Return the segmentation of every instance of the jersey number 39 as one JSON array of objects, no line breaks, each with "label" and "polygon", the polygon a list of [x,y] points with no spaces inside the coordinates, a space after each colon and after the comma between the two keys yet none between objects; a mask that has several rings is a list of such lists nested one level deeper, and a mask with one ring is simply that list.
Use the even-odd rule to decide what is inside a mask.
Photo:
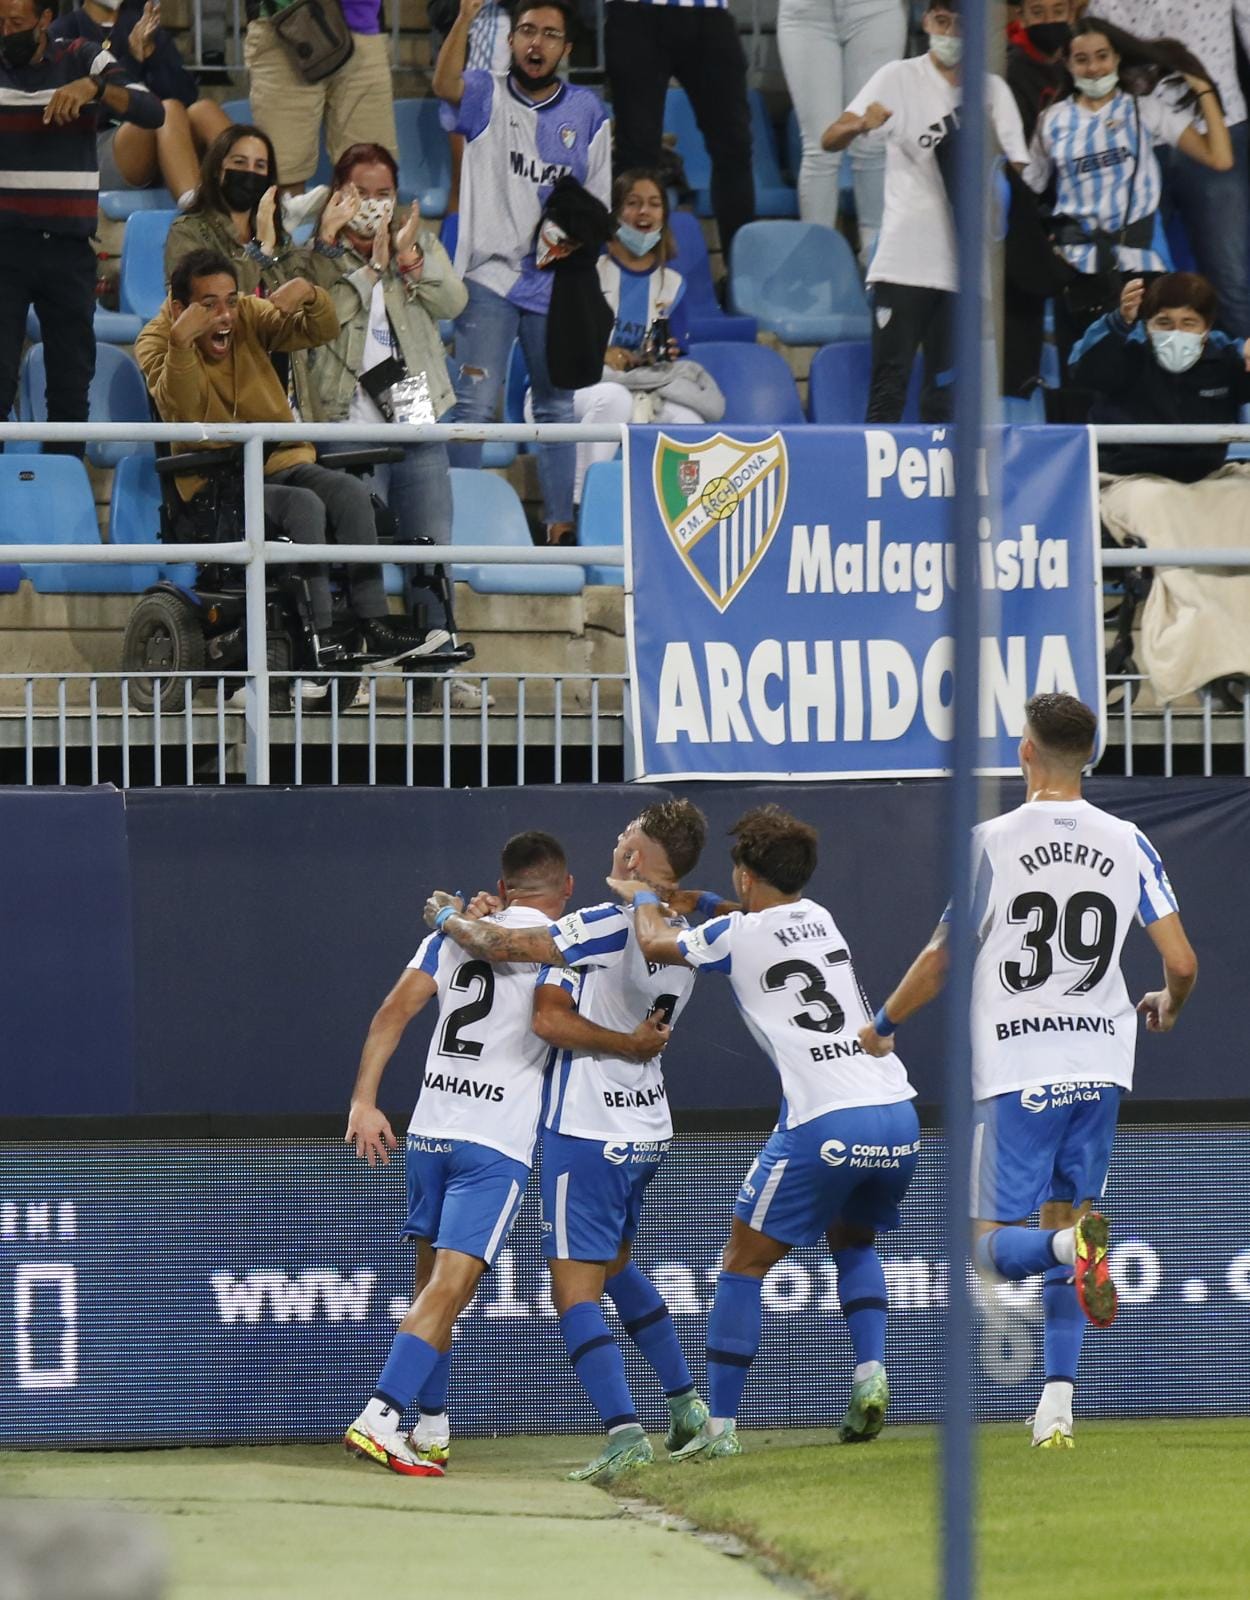
[{"label": "jersey number 39", "polygon": [[1053,896],[1039,890],[1018,895],[1007,909],[1007,922],[1024,925],[1023,950],[1030,958],[1027,966],[1021,961],[1005,961],[1000,964],[1000,977],[1005,989],[1016,994],[1041,988],[1054,974],[1056,933],[1060,952],[1070,965],[1085,965],[1087,971],[1065,992],[1070,995],[1087,994],[1100,983],[1110,966],[1115,949],[1117,923],[1115,906],[1109,898],[1092,890],[1074,894],[1060,910]]}]

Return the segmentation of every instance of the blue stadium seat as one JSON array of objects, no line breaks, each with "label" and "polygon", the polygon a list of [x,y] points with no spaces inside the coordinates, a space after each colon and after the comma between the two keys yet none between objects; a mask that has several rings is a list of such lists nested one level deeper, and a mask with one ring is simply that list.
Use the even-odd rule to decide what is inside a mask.
[{"label": "blue stadium seat", "polygon": [[[135,454],[123,458],[118,462],[113,478],[110,508],[109,532],[110,542],[120,544],[157,544],[159,540],[161,492],[153,455]],[[194,564],[163,563],[153,568],[149,583],[154,583],[160,574],[189,590],[194,587],[196,568]],[[145,569],[131,568],[136,577]]]},{"label": "blue stadium seat", "polygon": [[[20,456],[0,455],[0,544],[38,541],[68,545],[101,543],[93,495],[85,464],[75,456],[63,455]],[[139,593],[157,579],[157,567],[146,565],[91,564],[33,564],[28,570],[36,591],[43,593]]]},{"label": "blue stadium seat", "polygon": [[[533,548],[522,504],[507,481],[483,471],[452,469],[453,501],[453,543]],[[452,568],[454,580],[468,582],[476,592],[487,594],[577,594],[584,588],[583,568],[573,565],[458,565]]]},{"label": "blue stadium seat", "polygon": [[760,324],[788,344],[826,344],[869,337],[871,330],[869,306],[855,258],[845,238],[829,227],[793,221],[764,221],[747,224],[733,238],[730,266],[730,293],[733,310],[756,316]]},{"label": "blue stadium seat", "polygon": [[422,215],[428,218],[439,218],[445,214],[450,194],[451,176],[451,160],[449,140],[439,121],[440,102],[435,99],[396,99],[394,106],[398,140],[399,187],[401,203],[406,204],[415,198],[419,201]]},{"label": "blue stadium seat", "polygon": [[[824,425],[861,425],[864,420],[871,380],[871,343],[866,341],[846,341],[826,346],[814,354],[809,373],[809,415],[812,422]],[[918,422],[922,363],[918,359],[913,367],[902,421],[910,423]]]},{"label": "blue stadium seat", "polygon": [[[771,217],[798,215],[795,190],[785,183],[780,170],[775,137],[761,92],[753,90],[748,93],[752,136],[752,164],[756,193],[756,215]],[[664,114],[664,132],[674,135],[689,184],[696,192],[695,208],[700,216],[712,216],[710,192],[711,162],[688,97],[683,89],[674,87],[667,90]]]},{"label": "blue stadium seat", "polygon": [[167,235],[178,214],[176,210],[167,210],[137,213],[127,221],[123,239],[119,285],[121,310],[147,321],[156,316],[167,294],[163,262]]},{"label": "blue stadium seat", "polygon": [[1026,425],[1045,424],[1046,420],[1044,397],[1042,388],[1035,388],[1027,398],[1015,396],[1002,396],[999,401],[1000,411],[1000,419],[1003,423],[1013,425]]},{"label": "blue stadium seat", "polygon": [[102,190],[99,195],[99,210],[105,217],[115,221],[127,221],[132,215],[169,209],[173,202],[170,193],[162,184],[152,188],[144,189]]},{"label": "blue stadium seat", "polygon": [[[255,125],[249,99],[244,98],[221,102],[221,108],[233,123]],[[325,146],[323,126],[319,147],[319,159],[317,168],[312,178],[308,182],[307,187],[311,188],[321,184],[329,184],[332,175],[333,162]]]},{"label": "blue stadium seat", "polygon": [[20,566],[11,564],[0,564],[0,594],[14,593],[18,590],[23,574],[23,570]]},{"label": "blue stadium seat", "polygon": [[670,213],[669,224],[678,251],[672,264],[686,282],[685,301],[692,342],[727,340],[755,341],[759,325],[754,317],[727,314],[718,302],[713,284],[707,248],[698,218],[691,212],[678,210]]},{"label": "blue stadium seat", "polygon": [[[136,340],[143,327],[143,318],[126,313],[111,311],[98,307],[94,311],[93,330],[97,344],[130,345]],[[41,341],[42,336],[39,320],[32,306],[27,311],[26,336],[32,343]]]},{"label": "blue stadium seat", "polygon": [[690,356],[705,367],[721,388],[726,400],[726,411],[721,425],[751,425],[772,427],[800,424],[805,421],[794,379],[784,358],[775,350],[762,345],[731,342],[710,342],[691,346]]},{"label": "blue stadium seat", "polygon": [[[623,463],[619,460],[591,463],[585,475],[578,524],[578,545],[616,545],[624,543],[624,494]],[[586,569],[586,584],[591,585],[607,585],[624,586],[624,567],[596,564]]]},{"label": "blue stadium seat", "polygon": [[[111,345],[97,346],[95,372],[89,391],[89,422],[149,422],[151,418],[146,387],[136,362],[126,352]],[[24,421],[47,421],[45,356],[43,343],[29,347],[23,362],[20,380],[20,402]],[[139,452],[153,454],[152,445],[131,441],[106,442],[98,441],[86,445],[87,458],[98,467],[112,467],[124,457]]]}]

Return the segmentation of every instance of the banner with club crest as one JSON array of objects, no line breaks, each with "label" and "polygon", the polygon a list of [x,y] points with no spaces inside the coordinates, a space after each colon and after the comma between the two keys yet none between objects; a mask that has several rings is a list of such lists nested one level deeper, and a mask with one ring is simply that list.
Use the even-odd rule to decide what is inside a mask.
[{"label": "banner with club crest", "polygon": [[[626,462],[627,631],[631,676],[635,775],[641,779],[930,776],[947,772],[952,726],[953,449],[950,431],[925,427],[733,429],[631,427]],[[1025,700],[1038,691],[1075,693],[1105,718],[1105,695],[1095,445],[1086,428],[1038,427],[993,429],[981,465],[981,766],[985,772],[1015,771]]]}]

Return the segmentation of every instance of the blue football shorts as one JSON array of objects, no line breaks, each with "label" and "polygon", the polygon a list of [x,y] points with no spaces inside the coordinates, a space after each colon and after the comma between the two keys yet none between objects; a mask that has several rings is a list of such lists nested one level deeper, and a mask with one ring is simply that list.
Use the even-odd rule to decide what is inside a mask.
[{"label": "blue football shorts", "polygon": [[971,1206],[972,1216],[985,1221],[1014,1222],[1027,1218],[1046,1200],[1063,1201],[1076,1205],[1104,1194],[1122,1089],[1107,1082],[1059,1083],[1011,1092],[977,1102],[974,1129]]},{"label": "blue football shorts", "polygon": [[605,1142],[542,1130],[540,1186],[542,1209],[542,1245],[544,1258],[586,1261],[608,1261],[615,1257],[623,1242],[636,1238],[645,1189],[657,1172],[668,1142]]},{"label": "blue football shorts", "polygon": [[772,1134],[740,1188],[733,1214],[752,1229],[787,1244],[802,1245],[818,1243],[836,1221],[883,1232],[899,1227],[899,1207],[914,1173],[920,1146],[919,1122],[912,1101],[832,1110],[807,1122]]},{"label": "blue football shorts", "polygon": [[482,1260],[490,1266],[509,1233],[521,1205],[530,1173],[528,1166],[492,1148],[469,1141],[434,1138],[409,1133],[405,1157],[408,1215],[401,1237],[428,1239],[436,1249],[451,1249]]}]

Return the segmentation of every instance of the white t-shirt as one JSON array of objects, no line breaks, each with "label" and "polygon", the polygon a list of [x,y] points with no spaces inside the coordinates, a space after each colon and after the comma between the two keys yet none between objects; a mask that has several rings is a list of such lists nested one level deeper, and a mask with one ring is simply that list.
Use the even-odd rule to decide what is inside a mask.
[{"label": "white t-shirt", "polygon": [[[634,908],[607,903],[569,914],[550,926],[552,936],[568,966],[546,969],[540,980],[570,992],[580,1015],[605,1028],[628,1034],[663,1002],[673,1023],[687,1003],[695,974],[686,968],[648,964],[634,936]],[[661,1141],[672,1136],[672,1122],[659,1055],[643,1065],[616,1057],[558,1051],[554,1059],[544,1126],[573,1137],[631,1142]],[[671,926],[686,929],[685,919],[674,919]]]},{"label": "white t-shirt", "polygon": [[[397,354],[397,345],[385,306],[383,282],[374,283],[370,300],[369,317],[360,371],[364,374]],[[385,421],[373,400],[358,383],[352,395],[349,407],[348,421],[352,423],[372,423]]]},{"label": "white t-shirt", "polygon": [[[885,200],[882,227],[867,276],[869,283],[886,282],[953,292],[958,288],[957,256],[952,209],[937,160],[937,149],[955,125],[962,89],[949,83],[927,55],[890,62],[876,71],[846,109],[861,116],[870,104],[877,101],[893,113],[881,128],[862,136],[855,142],[868,148],[884,143],[886,150]],[[1004,79],[987,75],[987,104],[998,144],[1009,162],[1024,164],[1029,158],[1019,111]]]},{"label": "white t-shirt", "polygon": [[1157,852],[1133,824],[1080,800],[1060,802],[1033,801],[979,826],[974,833],[974,922],[980,946],[975,965],[972,1010],[974,1096],[979,1099],[1058,1082],[1104,1082],[1132,1088],[1137,1018],[1118,963],[1132,919],[1146,925],[1177,910],[1176,899]]},{"label": "white t-shirt", "polygon": [[[426,972],[437,982],[439,1015],[427,1054],[423,1085],[407,1131],[430,1138],[465,1140],[490,1147],[518,1161],[530,1164],[551,1048],[532,1032],[534,985],[540,969],[536,963],[491,964],[474,958],[441,933],[432,933],[408,965]],[[532,907],[509,907],[487,920],[511,928],[546,927],[549,918]]]},{"label": "white t-shirt", "polygon": [[847,944],[828,910],[808,898],[752,913],[735,912],[712,920],[681,937],[681,948],[693,967],[726,975],[747,1028],[780,1075],[783,1097],[777,1126],[788,1130],[830,1111],[855,1106],[897,1103],[915,1097],[903,1064],[894,1053],[878,1060],[865,1053],[856,1035],[873,1016],[855,973]]}]

